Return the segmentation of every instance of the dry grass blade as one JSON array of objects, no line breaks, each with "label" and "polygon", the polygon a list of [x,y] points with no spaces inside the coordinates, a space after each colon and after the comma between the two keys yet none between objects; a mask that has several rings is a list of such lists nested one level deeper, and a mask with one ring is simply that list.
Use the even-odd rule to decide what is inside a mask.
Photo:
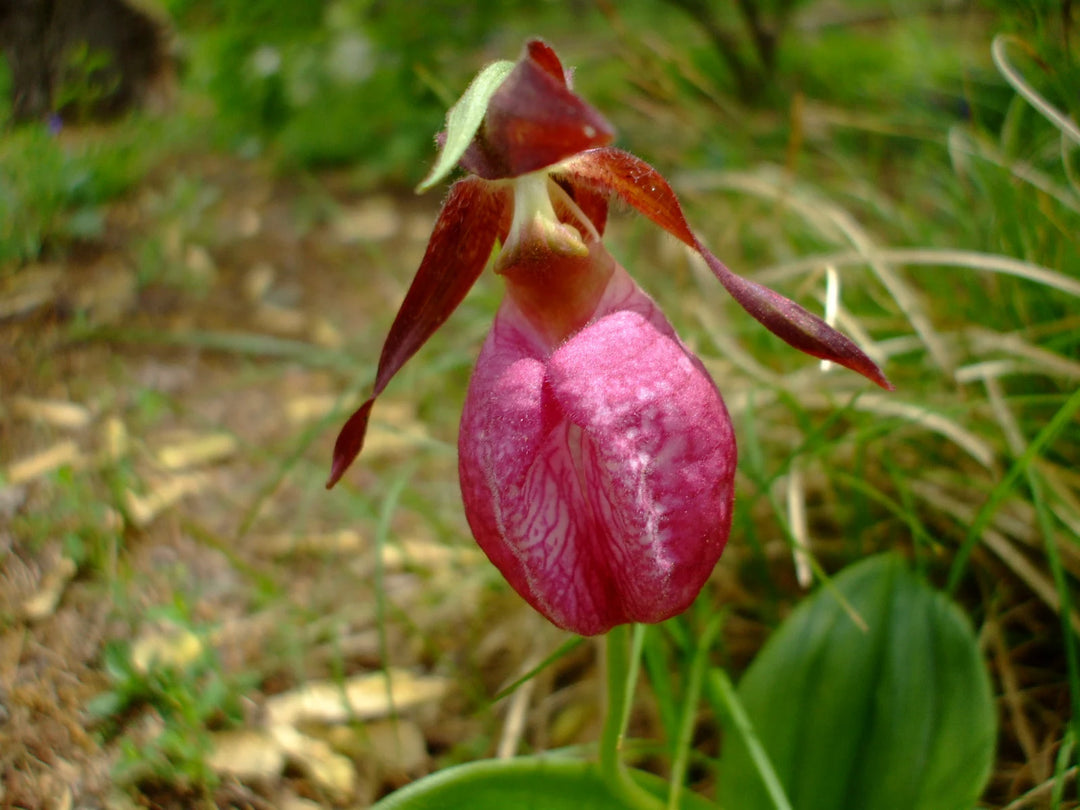
[{"label": "dry grass blade", "polygon": [[[825,269],[826,285],[824,321],[831,326],[836,328],[838,319],[840,306],[840,279],[835,267],[828,265]],[[822,371],[828,371],[833,365],[831,361],[821,360],[820,367]],[[862,345],[866,345],[863,341],[859,340],[859,336],[855,336],[856,341]]]},{"label": "dry grass blade", "polygon": [[[1037,762],[1039,748],[1034,731],[1025,711],[1025,697],[1021,691],[1020,680],[1005,640],[1003,629],[996,613],[983,625],[983,634],[989,638],[989,646],[997,665],[997,669],[1003,689],[1003,697],[1009,712],[1009,716],[1026,760],[1030,762]],[[1049,775],[1044,773],[1036,777],[1042,781]]]},{"label": "dry grass blade", "polygon": [[[861,396],[852,404],[854,409],[880,416],[897,417],[944,437],[962,449],[987,469],[994,469],[995,452],[991,445],[958,423],[920,404],[900,400],[895,397],[869,393]],[[807,408],[826,410],[836,406],[829,398],[811,391],[800,393],[801,405]]]},{"label": "dry grass blade", "polygon": [[[1080,488],[1080,482],[1077,482],[1075,474],[1070,470],[1044,465],[1039,468],[1043,479],[1057,500],[1052,506],[1053,513],[1072,534],[1072,543],[1062,546],[1063,551],[1075,562],[1080,555],[1080,498],[1076,495]],[[1080,577],[1080,573],[1074,568],[1074,574]],[[1073,478],[1071,485],[1067,479]]]},{"label": "dry grass blade", "polygon": [[1070,360],[1055,352],[1040,348],[1026,341],[1016,334],[1002,334],[975,327],[964,332],[969,337],[973,351],[988,354],[992,352],[1009,354],[1025,362],[1016,365],[1017,370],[1028,374],[1039,373],[1068,380],[1080,379],[1080,362]]},{"label": "dry grass blade", "polygon": [[999,381],[996,377],[989,377],[984,380],[984,384],[992,412],[1001,428],[1010,451],[1014,457],[1019,457],[1023,453],[1027,443],[1014,416],[1007,406]]},{"label": "dry grass blade", "polygon": [[[1046,807],[1050,796],[1057,785],[1057,780],[1049,779],[1008,804],[1001,810],[1025,810],[1025,808]],[[1078,771],[1077,766],[1073,766],[1064,772],[1062,776],[1066,786],[1075,782]]]},{"label": "dry grass blade", "polygon": [[[964,158],[976,157],[1004,171],[1046,194],[1073,212],[1080,213],[1080,200],[1071,190],[1060,185],[1048,175],[1025,162],[1008,158],[995,145],[984,138],[979,138],[972,134],[955,127],[950,130],[948,138],[948,148],[958,174],[964,175],[970,171],[970,162]],[[1068,169],[1068,164],[1063,153],[1063,160]]]},{"label": "dry grass blade", "polygon": [[[349,677],[344,682],[322,681],[310,681],[290,692],[272,696],[266,703],[266,714],[270,725],[296,726],[308,722],[332,724],[387,716],[396,711],[402,712],[442,699],[452,686],[446,678],[419,675],[407,670],[388,670],[385,674],[380,672],[363,673]],[[387,688],[388,678],[391,688]]]},{"label": "dry grass blade", "polygon": [[1065,114],[1055,107],[1028,84],[1008,60],[1005,49],[1007,43],[1015,44],[1029,50],[1027,43],[1017,37],[999,34],[992,42],[991,53],[995,65],[1009,84],[1026,100],[1066,136],[1080,146],[1080,128]]},{"label": "dry grass blade", "polygon": [[88,460],[73,440],[63,440],[42,451],[9,464],[5,476],[9,484],[17,485],[32,481],[65,466],[76,468],[84,466]]},{"label": "dry grass blade", "polygon": [[[996,528],[986,527],[981,538],[982,542],[1032,590],[1041,601],[1058,614],[1061,607],[1060,598],[1052,579],[1041,570],[1011,542],[1003,532]],[[942,487],[921,478],[910,482],[911,491],[932,506],[955,519],[964,526],[970,525],[976,516],[976,510],[968,501],[962,500],[948,493]],[[1074,609],[1068,617],[1075,632],[1080,632],[1080,615]]]},{"label": "dry grass blade", "polygon": [[800,464],[794,460],[787,478],[786,496],[793,547],[792,553],[798,583],[804,589],[809,588],[812,583],[812,569],[809,557],[810,539],[806,508],[806,499],[805,482]]},{"label": "dry grass blade", "polygon": [[93,416],[89,408],[79,403],[63,400],[30,398],[25,396],[15,396],[10,403],[14,414],[29,420],[51,425],[63,429],[76,430],[87,426],[92,420]]},{"label": "dry grass blade", "polygon": [[[924,248],[890,248],[880,250],[874,257],[890,264],[931,267],[955,267],[1009,275],[1038,283],[1080,298],[1080,282],[1064,274],[1037,264],[1001,255],[967,250]],[[847,267],[866,264],[866,256],[856,252],[845,251],[808,257],[764,268],[754,276],[764,283],[773,283],[819,269],[823,266]]]},{"label": "dry grass blade", "polygon": [[[496,759],[509,759],[516,755],[525,733],[528,708],[533,696],[536,686],[536,679],[527,679],[509,698],[506,716],[496,752]],[[534,658],[526,667],[530,669],[536,666],[538,662]]]}]

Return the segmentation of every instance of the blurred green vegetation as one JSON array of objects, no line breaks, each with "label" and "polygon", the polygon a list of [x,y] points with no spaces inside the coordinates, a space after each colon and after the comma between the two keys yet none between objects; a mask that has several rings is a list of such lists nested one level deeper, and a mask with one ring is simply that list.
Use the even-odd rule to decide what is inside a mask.
[{"label": "blurred green vegetation", "polygon": [[[902,190],[892,169],[900,160],[918,167],[920,157],[939,162],[944,127],[971,123],[974,133],[1002,133],[1006,157],[1052,161],[1055,134],[1013,92],[987,59],[988,35],[998,29],[1022,31],[1039,61],[1031,80],[1067,112],[1076,107],[1077,68],[1064,40],[1061,5],[1043,2],[968,9],[963,13],[931,3],[855,0],[836,6],[804,2],[712,4],[682,0],[631,0],[621,3],[500,1],[486,4],[426,2],[420,14],[380,0],[325,0],[297,5],[270,0],[161,0],[175,27],[182,91],[178,109],[165,121],[149,122],[137,113],[99,138],[54,138],[55,121],[10,128],[0,142],[0,266],[37,257],[44,248],[100,234],[99,204],[130,188],[165,153],[206,147],[271,158],[284,172],[347,166],[357,187],[413,186],[429,164],[445,110],[478,68],[491,59],[511,57],[528,35],[548,36],[578,68],[578,88],[610,116],[644,157],[684,168],[720,168],[752,162],[789,148],[793,134],[783,122],[795,103],[823,104],[845,113],[836,133],[834,163],[863,152],[848,169]],[[101,90],[88,81],[60,87],[56,108],[88,109]],[[10,71],[0,58],[0,123],[10,118]],[[654,105],[688,110],[674,130],[651,115]],[[745,119],[742,109],[778,116]],[[82,52],[83,62],[105,57]]]},{"label": "blurred green vegetation", "polygon": [[378,0],[343,0],[290,4],[267,0],[247,4],[217,0],[175,0],[167,5],[187,41],[188,86],[213,100],[217,135],[227,145],[252,154],[269,148],[285,165],[313,167],[360,163],[371,182],[413,183],[420,162],[430,158],[434,133],[440,128],[446,108],[481,63],[476,60],[477,48],[495,38],[511,43],[524,35],[516,32],[560,13],[559,4],[502,0],[481,5],[438,0],[410,9]]}]

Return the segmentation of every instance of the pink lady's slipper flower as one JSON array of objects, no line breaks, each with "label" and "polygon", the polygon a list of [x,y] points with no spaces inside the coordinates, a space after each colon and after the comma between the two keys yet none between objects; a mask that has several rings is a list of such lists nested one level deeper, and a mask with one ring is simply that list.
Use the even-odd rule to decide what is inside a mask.
[{"label": "pink lady's slipper flower", "polygon": [[[628,153],[607,146],[614,134],[608,122],[569,89],[569,78],[552,49],[533,40],[481,109],[474,138],[454,156],[469,174],[451,187],[418,271],[385,341],[372,396],[348,419],[337,440],[328,487],[335,484],[360,451],[372,405],[392,377],[457,307],[485,266],[497,240],[502,244],[494,269],[506,280],[507,294],[479,356],[466,399],[459,437],[459,470],[466,515],[479,545],[520,595],[557,626],[585,635],[601,633],[620,623],[661,621],[686,610],[707,580],[727,541],[732,512],[736,446],[731,423],[718,389],[699,360],[688,351],[658,308],[612,257],[601,242],[610,198],[619,197],[698,252],[737,302],[775,334],[806,353],[842,364],[889,388],[880,369],[847,338],[787,298],[731,272],[690,231],[673,190],[655,169]],[[471,114],[463,101],[449,115],[447,147],[458,116]]]}]

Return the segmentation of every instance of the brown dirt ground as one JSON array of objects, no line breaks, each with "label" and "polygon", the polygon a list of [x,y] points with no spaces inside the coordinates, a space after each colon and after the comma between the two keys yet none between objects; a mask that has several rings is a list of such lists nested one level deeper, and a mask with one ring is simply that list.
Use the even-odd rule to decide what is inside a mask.
[{"label": "brown dirt ground", "polygon": [[[102,658],[107,642],[170,638],[177,629],[154,612],[177,603],[188,627],[203,633],[226,677],[247,678],[240,696],[246,724],[256,728],[263,699],[311,679],[379,669],[384,653],[395,666],[446,677],[467,668],[487,694],[452,693],[417,719],[428,745],[406,768],[359,766],[349,795],[334,795],[293,763],[245,782],[225,774],[211,800],[225,806],[301,806],[304,798],[327,804],[361,804],[430,768],[433,756],[468,739],[488,740],[493,727],[483,704],[522,661],[558,644],[558,635],[498,590],[468,544],[460,507],[443,509],[450,524],[433,529],[425,514],[454,499],[453,414],[421,424],[414,404],[388,397],[374,432],[373,465],[359,468],[332,494],[322,489],[341,407],[338,398],[357,373],[361,385],[426,239],[438,199],[351,195],[343,178],[326,177],[317,194],[277,181],[259,167],[231,160],[198,158],[159,168],[139,190],[110,208],[105,239],[72,248],[63,262],[28,266],[6,280],[0,324],[0,466],[8,475],[0,511],[0,807],[190,806],[212,798],[150,775],[132,795],[115,784],[122,738],[145,741],[139,724],[154,726],[155,705],[134,705],[108,741],[86,704],[111,686]],[[373,536],[383,466],[415,459],[413,498],[392,516],[391,535],[406,551],[386,564],[387,642],[383,650],[376,629]],[[491,609],[503,615],[498,633],[480,633]],[[591,652],[570,659],[565,666],[590,666]],[[335,212],[333,229],[319,210],[328,206]],[[468,555],[453,556],[455,537]],[[227,343],[238,335],[255,346]]]}]

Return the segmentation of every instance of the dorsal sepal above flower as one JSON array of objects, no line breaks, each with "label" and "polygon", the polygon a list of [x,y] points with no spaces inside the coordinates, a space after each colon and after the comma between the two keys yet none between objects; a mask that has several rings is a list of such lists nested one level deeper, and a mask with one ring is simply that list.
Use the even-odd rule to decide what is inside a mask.
[{"label": "dorsal sepal above flower", "polygon": [[690,229],[675,193],[660,173],[646,162],[622,150],[606,147],[590,150],[576,156],[559,167],[558,173],[576,187],[581,186],[618,197],[699,253],[728,292],[745,310],[774,334],[804,353],[839,364],[859,373],[886,390],[894,389],[879,367],[850,339],[798,304],[765,286],[739,276],[712,254]]},{"label": "dorsal sepal above flower", "polygon": [[534,39],[526,42],[525,52],[529,58],[539,67],[543,69],[566,88],[570,89],[570,74],[563,66],[556,52],[545,41]]},{"label": "dorsal sepal above flower", "polygon": [[540,40],[528,42],[522,56],[489,101],[483,126],[460,162],[463,167],[486,180],[515,177],[548,167],[583,151],[609,144],[614,138],[614,129],[600,113],[569,89],[565,72],[553,50]]}]

